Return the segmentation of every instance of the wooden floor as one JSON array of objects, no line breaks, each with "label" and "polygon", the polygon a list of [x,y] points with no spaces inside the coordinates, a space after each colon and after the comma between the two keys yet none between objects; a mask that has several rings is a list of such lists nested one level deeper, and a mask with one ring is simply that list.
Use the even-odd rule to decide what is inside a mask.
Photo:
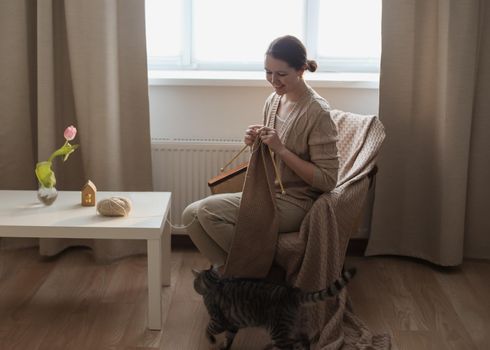
[{"label": "wooden floor", "polygon": [[[138,349],[193,350],[210,348],[202,334],[208,318],[201,300],[192,290],[191,267],[206,267],[207,263],[195,250],[175,249],[172,255],[172,286],[164,289],[164,332],[146,330],[147,297],[146,256],[129,257],[108,265],[94,263],[89,249],[71,249],[54,258],[40,258],[35,248],[0,252],[0,350],[19,349],[24,350],[53,349]],[[391,332],[393,339],[393,349],[457,349],[490,349],[490,261],[466,261],[461,268],[443,269],[413,259],[386,257],[373,258],[349,257],[349,264],[358,267],[358,274],[349,288],[355,310],[374,331]],[[238,334],[234,349],[252,350],[259,349],[268,342],[267,334],[258,330],[249,330]]]}]

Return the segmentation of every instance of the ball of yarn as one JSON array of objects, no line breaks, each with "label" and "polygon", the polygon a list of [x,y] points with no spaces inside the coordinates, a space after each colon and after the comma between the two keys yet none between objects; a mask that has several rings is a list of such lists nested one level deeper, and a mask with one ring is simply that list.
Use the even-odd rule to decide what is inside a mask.
[{"label": "ball of yarn", "polygon": [[127,216],[131,209],[131,202],[128,198],[120,197],[110,197],[110,198],[99,201],[97,205],[97,212],[104,216]]}]

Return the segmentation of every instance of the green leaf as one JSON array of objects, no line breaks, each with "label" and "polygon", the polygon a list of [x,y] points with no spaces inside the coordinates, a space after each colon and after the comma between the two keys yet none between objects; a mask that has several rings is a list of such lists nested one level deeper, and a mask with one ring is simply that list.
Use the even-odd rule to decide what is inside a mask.
[{"label": "green leaf", "polygon": [[38,180],[41,185],[48,188],[54,187],[56,184],[56,180],[55,175],[52,169],[51,168],[52,163],[49,161],[44,161],[36,164],[36,166],[35,173]]},{"label": "green leaf", "polygon": [[45,187],[50,188],[56,186],[56,180],[55,175],[51,167],[53,159],[58,156],[63,156],[63,161],[66,161],[71,153],[80,146],[78,145],[71,145],[67,140],[64,145],[51,154],[51,155],[47,161],[39,162],[36,166],[35,173],[40,184]]},{"label": "green leaf", "polygon": [[71,147],[64,156],[63,161],[64,162],[68,159],[69,155],[73,153],[75,149],[76,149],[80,146],[77,144],[78,145],[73,145],[67,144]]},{"label": "green leaf", "polygon": [[64,156],[63,161],[65,161],[67,160],[69,155],[76,149],[80,146],[78,145],[72,145],[67,142],[65,142],[65,143],[62,147],[57,150],[52,154],[51,155],[48,160],[50,163],[55,157],[60,156]]}]

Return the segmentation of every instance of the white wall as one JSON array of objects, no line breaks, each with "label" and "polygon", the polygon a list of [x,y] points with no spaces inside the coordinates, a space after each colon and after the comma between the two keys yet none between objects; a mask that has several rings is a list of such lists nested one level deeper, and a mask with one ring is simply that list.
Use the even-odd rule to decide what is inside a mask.
[{"label": "white wall", "polygon": [[[247,125],[262,122],[262,110],[265,99],[272,91],[271,87],[249,86],[165,86],[152,85],[149,90],[150,104],[151,134],[152,138],[191,138],[242,139],[244,131]],[[378,90],[369,88],[335,88],[313,87],[317,92],[329,101],[333,108],[364,114],[378,114]]]}]

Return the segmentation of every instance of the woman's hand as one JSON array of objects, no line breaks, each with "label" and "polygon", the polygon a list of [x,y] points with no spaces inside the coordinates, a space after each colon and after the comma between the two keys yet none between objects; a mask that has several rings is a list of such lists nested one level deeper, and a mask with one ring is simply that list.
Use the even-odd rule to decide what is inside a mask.
[{"label": "woman's hand", "polygon": [[288,150],[279,137],[276,130],[268,127],[263,127],[257,130],[263,143],[267,145],[277,156],[279,156],[286,166],[294,172],[306,182],[313,186],[314,177],[316,166],[310,162],[302,159],[294,153]]},{"label": "woman's hand", "polygon": [[257,130],[264,144],[268,145],[269,147],[274,153],[279,154],[285,150],[286,148],[282,142],[277,134],[276,130],[271,128],[267,127],[264,126]]},{"label": "woman's hand", "polygon": [[258,135],[258,130],[262,128],[264,126],[262,125],[251,125],[246,129],[245,134],[244,141],[246,145],[251,146],[254,144],[255,140]]}]

